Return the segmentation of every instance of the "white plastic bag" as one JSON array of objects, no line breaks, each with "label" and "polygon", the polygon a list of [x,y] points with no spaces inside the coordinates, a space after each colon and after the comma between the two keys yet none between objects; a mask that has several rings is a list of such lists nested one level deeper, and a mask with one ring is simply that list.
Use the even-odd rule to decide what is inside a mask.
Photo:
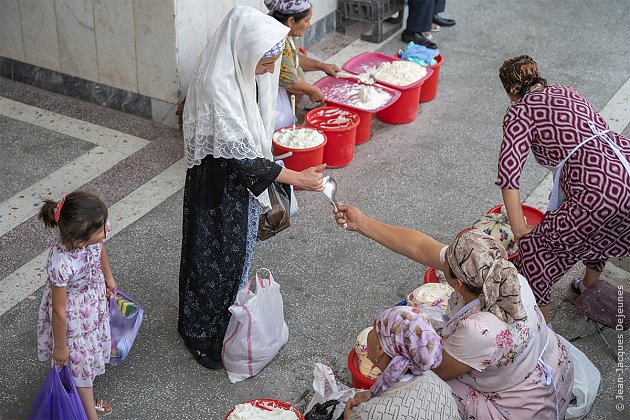
[{"label": "white plastic bag", "polygon": [[[288,328],[284,320],[282,297],[280,293],[280,286],[274,281],[270,271],[265,268],[256,271],[256,276],[249,281],[245,287],[238,291],[235,303],[228,310],[233,314],[229,322],[223,344],[222,361],[231,382],[235,383],[256,375],[273,359],[280,349],[288,340]],[[256,284],[256,290],[252,291],[252,283]],[[268,278],[264,278],[260,274],[268,274]]]},{"label": "white plastic bag", "polygon": [[601,379],[600,372],[593,364],[584,353],[565,339],[558,335],[559,338],[563,345],[567,347],[570,358],[574,368],[574,382],[572,392],[576,399],[576,405],[569,405],[565,416],[565,420],[583,419],[591,409],[599,390]]},{"label": "white plastic bag", "polygon": [[295,120],[289,99],[287,91],[283,88],[279,88],[278,93],[275,116],[275,126],[274,130],[278,130],[278,129],[291,126],[294,124]]},{"label": "white plastic bag", "polygon": [[330,400],[338,400],[341,402],[335,408],[332,418],[336,419],[343,413],[347,401],[355,395],[356,390],[336,381],[334,374],[329,366],[319,363],[315,363],[314,372],[314,377],[313,386],[315,393],[312,399],[308,405],[305,412],[307,413],[318,403],[323,403]]}]

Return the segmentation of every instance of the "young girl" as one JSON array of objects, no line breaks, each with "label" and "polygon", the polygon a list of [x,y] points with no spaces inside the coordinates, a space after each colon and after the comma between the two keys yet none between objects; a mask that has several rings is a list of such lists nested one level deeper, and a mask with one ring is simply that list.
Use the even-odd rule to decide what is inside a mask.
[{"label": "young girl", "polygon": [[47,263],[48,279],[46,283],[39,312],[38,329],[38,357],[40,361],[51,361],[57,365],[68,365],[89,420],[95,420],[101,415],[109,414],[113,409],[107,401],[94,399],[92,387],[95,376],[105,373],[105,364],[109,362],[111,346],[108,300],[106,296],[113,292],[116,287],[103,241],[110,229],[107,223],[108,209],[98,197],[84,191],[74,191],[58,202],[46,200],[38,215],[47,228],[59,228],[60,236],[58,242],[51,248]]}]

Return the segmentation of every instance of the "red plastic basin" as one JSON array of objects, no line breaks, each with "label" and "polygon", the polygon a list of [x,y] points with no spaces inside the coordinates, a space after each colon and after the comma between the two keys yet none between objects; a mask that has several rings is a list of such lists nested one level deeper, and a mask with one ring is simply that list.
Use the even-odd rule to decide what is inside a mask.
[{"label": "red plastic basin", "polygon": [[426,67],[434,70],[430,76],[424,83],[422,86],[422,89],[420,97],[420,103],[428,102],[432,100],[436,97],[437,92],[439,75],[441,66],[443,62],[443,58],[439,53],[435,58],[438,64]]},{"label": "red plastic basin", "polygon": [[429,267],[426,271],[424,275],[424,284],[431,283],[440,283],[440,281],[437,276],[434,268],[433,267]]},{"label": "red plastic basin", "polygon": [[323,162],[332,168],[342,167],[348,164],[353,160],[355,147],[357,128],[360,122],[360,118],[357,113],[350,110],[345,110],[338,107],[319,107],[308,112],[305,119],[308,125],[316,128],[325,133],[327,141],[326,146],[324,147]]},{"label": "red plastic basin", "polygon": [[[524,216],[525,216],[528,225],[535,226],[539,224],[544,216],[544,212],[543,212],[536,208],[528,205],[523,204],[522,207]],[[501,204],[494,207],[487,212],[488,213],[496,214],[500,213],[504,205]]]},{"label": "red plastic basin", "polygon": [[[381,111],[377,112],[377,117],[382,121],[393,124],[403,124],[411,122],[417,117],[420,98],[423,83],[432,75],[433,69],[426,67],[427,74],[422,78],[413,83],[404,86],[400,86],[377,80],[378,84],[384,85],[397,90],[401,92],[401,98],[391,106]],[[367,68],[375,68],[384,62],[403,61],[398,58],[381,53],[375,52],[367,52],[358,55],[342,65],[342,69],[351,73],[358,74],[362,73]]]},{"label": "red plastic basin", "polygon": [[[254,399],[241,404],[250,404],[256,407],[260,408],[264,410],[268,407],[276,408],[280,408],[289,411],[293,411],[300,420],[304,420],[305,418],[303,414],[296,408],[289,403],[283,401],[272,399]],[[232,408],[225,417],[225,420],[227,420],[230,415],[235,410]]]},{"label": "red plastic basin", "polygon": [[359,360],[354,347],[350,352],[348,356],[348,368],[350,371],[352,379],[352,387],[360,389],[370,389],[371,387],[377,381],[362,375],[358,367],[358,362]]},{"label": "red plastic basin", "polygon": [[[278,156],[290,152],[294,154],[290,157],[283,159],[284,163],[287,168],[298,172],[323,163],[323,158],[324,148],[327,142],[326,135],[322,131],[312,127],[298,126],[297,125],[296,130],[305,129],[311,129],[320,132],[324,137],[324,142],[312,148],[296,149],[283,146],[272,140],[274,151],[274,155]],[[280,129],[275,131],[277,132],[284,129]]]},{"label": "red plastic basin", "polygon": [[[536,208],[528,205],[523,204],[522,207],[524,216],[525,216],[528,225],[534,226],[538,225],[544,216],[544,213]],[[503,203],[494,207],[487,212],[489,214],[500,214],[503,207]],[[518,249],[516,252],[508,256],[508,261],[514,261],[518,259]]]},{"label": "red plastic basin", "polygon": [[401,95],[400,91],[377,84],[373,86],[392,95],[391,99],[380,107],[374,109],[368,110],[355,106],[346,102],[344,96],[336,93],[341,85],[357,85],[361,84],[354,79],[346,78],[337,78],[326,76],[313,84],[320,88],[324,94],[327,106],[333,106],[352,111],[358,114],[360,121],[357,130],[355,143],[360,144],[366,142],[370,137],[372,117],[373,114],[392,105],[399,99]]}]

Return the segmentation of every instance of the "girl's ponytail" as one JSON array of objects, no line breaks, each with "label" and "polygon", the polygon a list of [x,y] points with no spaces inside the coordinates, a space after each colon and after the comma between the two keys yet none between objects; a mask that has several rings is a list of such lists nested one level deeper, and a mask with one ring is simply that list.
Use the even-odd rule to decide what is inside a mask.
[{"label": "girl's ponytail", "polygon": [[73,244],[77,241],[88,241],[93,234],[100,229],[104,229],[108,214],[106,205],[96,196],[88,192],[82,191],[75,191],[65,196],[58,202],[46,199],[39,213],[39,217],[44,223],[46,227],[51,228],[58,227],[62,241],[67,244]]},{"label": "girl's ponytail", "polygon": [[55,211],[57,207],[58,203],[54,201],[47,199],[42,206],[39,212],[39,219],[42,220],[47,228],[53,228],[58,226],[58,222],[55,219]]}]

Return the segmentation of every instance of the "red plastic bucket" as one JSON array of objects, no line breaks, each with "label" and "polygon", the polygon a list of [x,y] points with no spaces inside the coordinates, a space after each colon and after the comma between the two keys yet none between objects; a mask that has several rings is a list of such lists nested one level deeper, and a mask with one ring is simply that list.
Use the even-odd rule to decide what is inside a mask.
[{"label": "red plastic bucket", "polygon": [[360,118],[357,113],[349,110],[344,110],[337,107],[319,107],[308,112],[305,119],[307,124],[318,129],[326,135],[327,142],[324,148],[323,161],[328,167],[335,168],[344,166],[353,161],[357,128],[360,123]]},{"label": "red plastic bucket", "polygon": [[[291,157],[283,159],[286,168],[299,172],[314,166],[321,165],[323,162],[323,158],[324,148],[327,142],[326,135],[322,131],[312,127],[298,126],[297,125],[296,130],[305,129],[315,130],[324,136],[324,142],[312,148],[296,149],[283,146],[277,143],[273,140],[274,155],[278,156],[289,152],[293,153]],[[283,130],[283,128],[275,131],[277,132]]]},{"label": "red plastic bucket", "polygon": [[348,363],[348,368],[350,371],[352,380],[351,382],[353,388],[362,389],[370,389],[373,384],[377,381],[367,377],[362,374],[361,373],[358,367],[358,356],[354,348],[350,352],[347,359]]},{"label": "red plastic bucket", "polygon": [[435,58],[437,64],[430,66],[426,67],[434,70],[430,77],[426,80],[422,86],[422,90],[419,98],[420,103],[428,102],[432,100],[436,97],[438,85],[438,80],[440,71],[440,67],[443,62],[443,57],[438,54]]},{"label": "red plastic bucket", "polygon": [[[538,225],[544,216],[544,213],[536,208],[528,205],[523,204],[522,206],[523,212],[528,224],[534,226]],[[489,214],[500,214],[503,207],[503,203],[494,207],[487,212]],[[519,255],[517,250],[516,252],[508,256],[508,261],[513,261],[518,260]]]},{"label": "red plastic bucket", "polygon": [[429,267],[426,271],[424,275],[424,284],[433,283],[440,283],[440,281],[437,276],[434,268],[433,267]]},{"label": "red plastic bucket", "polygon": [[326,96],[325,99],[327,106],[334,106],[345,110],[349,110],[356,113],[359,117],[360,121],[358,125],[355,144],[360,144],[368,141],[370,136],[373,114],[391,105],[397,101],[400,96],[400,91],[386,86],[378,85],[378,90],[388,92],[391,96],[390,100],[386,103],[377,108],[368,110],[360,107],[352,105],[346,102],[348,99],[340,95],[338,91],[340,85],[359,84],[353,79],[336,78],[328,76],[327,75],[313,84],[320,88]]},{"label": "red plastic bucket", "polygon": [[[528,205],[523,204],[522,207],[524,216],[525,216],[528,225],[535,226],[539,224],[544,216],[544,212],[543,212],[536,208]],[[488,213],[496,214],[500,213],[504,205],[501,204],[494,207],[487,212]]]},{"label": "red plastic bucket", "polygon": [[336,107],[356,113],[359,118],[359,123],[357,126],[355,138],[355,144],[361,144],[366,142],[369,140],[371,133],[371,128],[373,113],[366,111],[362,111],[355,108],[351,108],[338,104],[334,104]]},{"label": "red plastic bucket", "polygon": [[[394,124],[403,124],[411,122],[417,117],[418,111],[418,105],[423,84],[432,75],[433,71],[430,67],[425,67],[426,71],[426,75],[422,78],[406,86],[400,86],[378,80],[376,83],[398,90],[401,94],[400,98],[390,106],[380,111],[376,112],[377,117],[384,122]],[[378,52],[365,52],[349,60],[341,66],[343,70],[356,74],[360,74],[367,68],[377,68],[381,63],[386,62],[400,61],[401,59]]]},{"label": "red plastic bucket", "polygon": [[[280,408],[289,411],[293,411],[296,415],[299,420],[304,420],[305,418],[303,414],[296,408],[289,403],[283,401],[272,399],[254,399],[241,404],[250,404],[254,406],[262,409],[275,408]],[[225,417],[225,420],[227,420],[234,410],[234,408],[232,408]]]},{"label": "red plastic bucket", "polygon": [[422,84],[421,84],[412,88],[404,90],[400,90],[401,94],[400,98],[393,104],[391,106],[376,113],[377,116],[381,121],[392,124],[404,124],[414,121],[418,114],[418,104],[420,101],[420,97],[422,88]]}]

